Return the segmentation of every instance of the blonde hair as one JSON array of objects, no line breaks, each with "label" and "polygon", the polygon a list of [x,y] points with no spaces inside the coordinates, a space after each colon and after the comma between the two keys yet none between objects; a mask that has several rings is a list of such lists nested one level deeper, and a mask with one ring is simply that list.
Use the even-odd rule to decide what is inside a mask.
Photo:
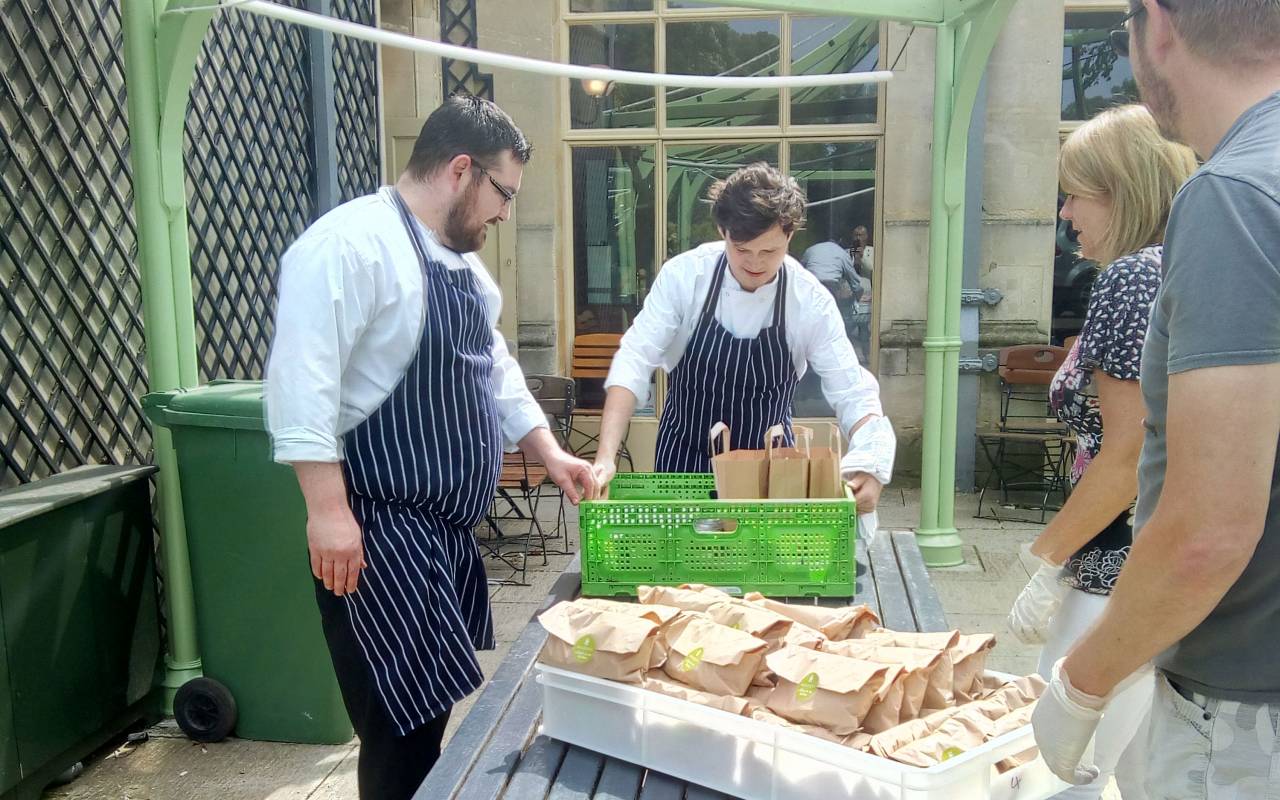
[{"label": "blonde hair", "polygon": [[1105,233],[1097,239],[1098,261],[1103,267],[1119,257],[1163,241],[1171,205],[1176,192],[1197,168],[1196,158],[1189,148],[1165,139],[1160,133],[1153,117],[1145,106],[1132,104],[1105,110],[1073,131],[1062,146],[1059,158],[1059,182],[1064,193],[1087,198],[1108,198],[1112,204],[1112,214]]}]

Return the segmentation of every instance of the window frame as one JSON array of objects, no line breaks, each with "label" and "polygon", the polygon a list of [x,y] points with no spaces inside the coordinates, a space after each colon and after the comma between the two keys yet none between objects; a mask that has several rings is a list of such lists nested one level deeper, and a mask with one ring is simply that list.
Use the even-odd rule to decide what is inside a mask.
[{"label": "window frame", "polygon": [[[565,78],[556,93],[559,140],[560,181],[557,223],[563,232],[575,229],[572,165],[572,150],[577,147],[654,146],[656,163],[654,253],[660,255],[653,267],[653,278],[673,254],[667,253],[665,232],[668,209],[667,147],[695,144],[727,144],[750,141],[777,141],[779,148],[779,169],[790,175],[792,144],[871,142],[876,146],[875,168],[876,198],[874,205],[872,240],[877,246],[877,262],[883,265],[885,125],[887,91],[877,90],[877,110],[875,123],[792,125],[790,89],[779,89],[779,125],[700,128],[672,127],[667,125],[665,92],[655,89],[655,128],[573,129],[569,106],[569,86]],[[559,14],[556,51],[562,63],[570,63],[570,28],[576,25],[653,24],[655,72],[664,73],[666,68],[666,22],[780,19],[779,75],[792,74],[792,18],[832,16],[729,7],[686,9],[667,8],[666,0],[655,0],[653,11],[603,12],[569,12],[569,0],[558,0]],[[571,346],[576,330],[576,271],[572,237],[558,237],[560,287],[558,294],[559,322],[557,333],[561,367],[567,372],[571,363]],[[879,334],[884,280],[876,280],[873,285],[870,356],[864,367],[876,374],[879,366]],[[658,371],[653,405],[655,419],[661,417],[667,387],[665,371]],[[889,22],[882,20],[878,22],[879,69],[886,69]]]}]

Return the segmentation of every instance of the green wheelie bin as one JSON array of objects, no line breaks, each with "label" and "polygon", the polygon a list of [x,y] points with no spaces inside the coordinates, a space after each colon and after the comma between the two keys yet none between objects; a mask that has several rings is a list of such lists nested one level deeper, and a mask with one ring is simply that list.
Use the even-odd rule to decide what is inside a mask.
[{"label": "green wheelie bin", "polygon": [[150,420],[171,430],[177,457],[188,543],[198,637],[204,676],[181,686],[174,700],[174,715],[188,735],[208,742],[233,732],[241,738],[300,743],[346,743],[353,735],[324,639],[307,552],[305,504],[291,468],[273,462],[265,428],[262,383],[246,381],[216,381],[197,389],[152,393],[143,399]]}]

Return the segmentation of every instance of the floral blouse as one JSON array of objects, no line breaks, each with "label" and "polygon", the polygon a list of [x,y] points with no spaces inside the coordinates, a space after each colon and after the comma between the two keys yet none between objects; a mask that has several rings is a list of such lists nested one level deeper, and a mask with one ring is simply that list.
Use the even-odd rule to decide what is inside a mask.
[{"label": "floral blouse", "polygon": [[[1101,448],[1103,435],[1102,416],[1093,373],[1097,369],[1118,380],[1139,381],[1141,356],[1151,309],[1161,282],[1162,246],[1153,246],[1115,260],[1096,278],[1082,331],[1050,385],[1049,398],[1055,414],[1076,434],[1077,452],[1071,471],[1072,485],[1077,483]],[[1062,579],[1074,588],[1096,594],[1110,594],[1132,544],[1132,511],[1131,507],[1068,560]]]}]

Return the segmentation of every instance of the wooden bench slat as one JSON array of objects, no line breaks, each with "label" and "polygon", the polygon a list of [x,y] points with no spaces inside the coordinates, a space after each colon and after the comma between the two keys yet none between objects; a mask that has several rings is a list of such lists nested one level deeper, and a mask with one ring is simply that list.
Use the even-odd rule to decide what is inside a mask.
[{"label": "wooden bench slat", "polygon": [[897,558],[893,548],[892,539],[887,530],[874,533],[868,544],[869,559],[875,576],[875,581],[881,612],[882,624],[887,628],[906,631],[915,630],[915,619],[906,589],[899,572]]},{"label": "wooden bench slat", "polygon": [[[495,729],[505,717],[517,693],[524,684],[546,639],[546,631],[532,619],[515,641],[443,751],[439,760],[415,794],[413,800],[437,800],[456,797],[495,733]],[[536,614],[540,613],[561,600],[571,599],[577,595],[581,585],[580,556],[576,555],[556,581]],[[537,695],[538,703],[528,714],[530,727],[540,718],[540,690]],[[530,680],[529,684],[536,687],[536,683]]]},{"label": "wooden bench slat", "polygon": [[682,800],[686,783],[663,773],[649,771],[645,777],[643,786],[639,795],[639,800]]},{"label": "wooden bench slat", "polygon": [[644,777],[645,770],[638,765],[609,757],[606,762],[593,800],[636,800]]},{"label": "wooden bench slat", "polygon": [[929,574],[915,539],[915,534],[909,531],[894,531],[891,535],[900,570],[919,631],[944,631],[950,629],[946,617],[945,611],[931,583]]},{"label": "wooden bench slat", "polygon": [[860,536],[856,539],[855,576],[856,592],[853,600],[854,604],[861,604],[869,606],[883,620],[883,614],[873,572],[867,550],[867,543],[864,537]]},{"label": "wooden bench slat", "polygon": [[[542,701],[542,688],[535,680],[526,680],[521,685],[509,707],[476,760],[471,771],[456,797],[460,800],[491,800],[499,796],[520,763],[526,746],[536,729]],[[415,800],[437,800],[441,795],[424,794],[425,782],[415,796]]]},{"label": "wooden bench slat", "polygon": [[[577,747],[570,747],[563,761],[548,800],[592,800],[598,780],[601,774],[605,758],[601,754]],[[513,800],[526,796],[511,794]]]},{"label": "wooden bench slat", "polygon": [[568,748],[565,743],[543,736],[537,736],[522,758],[505,791],[505,796],[512,798],[542,798],[546,796],[556,779]]},{"label": "wooden bench slat", "polygon": [[686,784],[685,800],[734,800],[730,796],[715,790],[710,789],[694,784]]}]

